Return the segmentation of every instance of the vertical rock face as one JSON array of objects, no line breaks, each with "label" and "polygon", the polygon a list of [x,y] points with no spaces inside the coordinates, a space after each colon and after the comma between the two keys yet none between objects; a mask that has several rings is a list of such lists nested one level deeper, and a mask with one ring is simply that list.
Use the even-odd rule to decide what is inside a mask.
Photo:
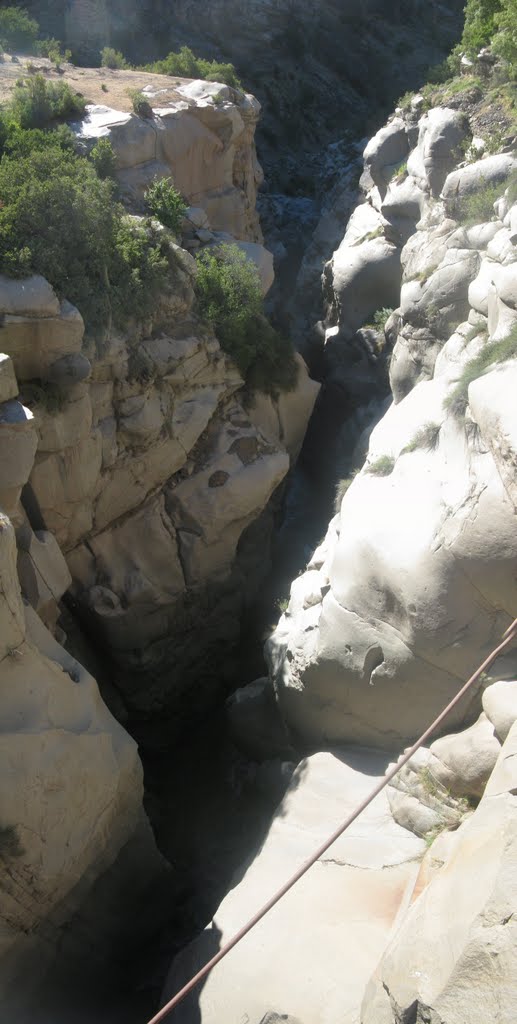
[{"label": "vertical rock face", "polygon": [[219,83],[172,79],[167,76],[148,74],[139,75],[137,84],[133,72],[117,71],[117,89],[140,87],[154,113],[152,117],[146,118],[98,104],[89,104],[85,119],[75,126],[79,141],[89,147],[99,138],[109,139],[116,154],[118,179],[125,195],[133,200],[141,200],[147,187],[156,179],[172,176],[176,187],[191,205],[205,209],[213,230],[226,232],[238,239],[261,242],[262,238],[258,216],[255,208],[257,189],[264,179],[257,157],[254,138],[261,107],[256,98]]},{"label": "vertical rock face", "polygon": [[[109,713],[90,674],[58,644],[29,605],[24,607],[17,579],[15,532],[7,517],[0,515],[0,618],[1,628],[0,673],[1,704],[0,719],[0,801],[1,913],[0,970],[3,1006],[15,992],[30,960],[33,984],[37,983],[60,941],[62,924],[74,915],[94,879],[110,867],[133,835],[140,819],[143,792],[142,771],[135,743]],[[68,584],[66,578],[53,594],[57,598]],[[30,980],[24,976],[23,989],[31,989]],[[149,853],[153,849],[152,838],[147,838]]]},{"label": "vertical rock face", "polygon": [[[517,164],[509,153],[457,167],[459,141],[469,133],[468,121],[455,110],[435,108],[418,121],[414,112],[394,118],[366,147],[365,201],[353,212],[343,242],[325,271],[329,303],[325,352],[332,374],[352,374],[359,326],[386,302],[398,307],[387,322],[386,335],[394,346],[389,372],[394,402],[371,434],[365,466],[347,491],[324,545],[292,588],[290,604],[268,646],[271,673],[281,711],[294,736],[312,745],[346,740],[396,747],[423,729],[497,641],[514,614],[517,601],[514,567],[517,554],[515,526],[515,349],[511,341],[517,329],[517,251],[511,235],[512,209],[505,187]],[[484,225],[464,226],[462,202],[489,186],[499,186],[501,198]],[[472,359],[487,351],[486,363],[466,378]],[[456,723],[472,712],[465,703],[457,712]],[[504,341],[508,348],[493,351],[489,343]],[[395,273],[397,265],[403,286],[398,290]]]}]

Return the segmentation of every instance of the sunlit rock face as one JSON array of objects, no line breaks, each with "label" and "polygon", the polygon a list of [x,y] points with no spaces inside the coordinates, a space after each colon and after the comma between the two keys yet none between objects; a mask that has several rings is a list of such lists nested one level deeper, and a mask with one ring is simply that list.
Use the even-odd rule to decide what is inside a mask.
[{"label": "sunlit rock face", "polygon": [[[423,730],[496,643],[516,611],[515,481],[517,423],[514,399],[516,375],[514,350],[502,351],[464,383],[463,400],[452,399],[466,369],[493,342],[505,342],[517,328],[517,252],[512,231],[515,207],[506,186],[517,165],[511,153],[492,156],[458,167],[458,141],[468,136],[468,122],[456,111],[438,107],[418,118],[417,107],[397,114],[368,144],[365,151],[364,199],[351,216],[342,243],[326,267],[327,322],[325,356],[332,375],[353,378],[358,327],[383,305],[394,306],[379,341],[392,347],[389,378],[394,402],[368,437],[365,466],[346,491],[324,543],[292,587],[290,604],[267,646],[271,675],[281,712],[294,737],[311,745],[350,741],[396,748]],[[483,224],[462,224],[462,201],[499,182],[501,196]],[[456,709],[451,725],[480,712],[480,700],[473,694]]]}]

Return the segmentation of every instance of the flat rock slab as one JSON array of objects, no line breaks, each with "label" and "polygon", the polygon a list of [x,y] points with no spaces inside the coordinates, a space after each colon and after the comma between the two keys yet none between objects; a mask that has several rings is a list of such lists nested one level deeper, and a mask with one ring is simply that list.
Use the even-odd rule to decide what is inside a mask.
[{"label": "flat rock slab", "polygon": [[[203,987],[176,1009],[176,1024],[208,1024],[258,1022],[275,1006],[276,1013],[319,1024],[357,1024],[364,988],[382,953],[400,907],[410,895],[425,844],[393,821],[384,792],[254,930],[214,970]],[[300,763],[263,846],[241,880],[220,905],[211,926],[177,957],[167,979],[163,1002],[172,996],[266,901],[310,855],[366,795],[386,770],[385,755],[362,751],[340,755],[321,752]]]}]

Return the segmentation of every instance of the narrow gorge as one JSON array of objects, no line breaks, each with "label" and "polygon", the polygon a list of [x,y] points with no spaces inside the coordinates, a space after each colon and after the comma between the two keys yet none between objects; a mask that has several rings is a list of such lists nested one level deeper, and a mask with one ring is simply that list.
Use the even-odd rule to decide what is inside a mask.
[{"label": "narrow gorge", "polygon": [[[224,945],[363,799],[494,649],[517,616],[517,11],[514,0],[384,3],[229,0],[123,3],[119,0],[35,1],[0,11],[0,958],[0,1008],[7,1024],[144,1024]],[[514,642],[478,680],[447,720],[301,881],[166,1019],[190,1024],[513,1024],[517,1016],[517,796],[517,647]]]}]

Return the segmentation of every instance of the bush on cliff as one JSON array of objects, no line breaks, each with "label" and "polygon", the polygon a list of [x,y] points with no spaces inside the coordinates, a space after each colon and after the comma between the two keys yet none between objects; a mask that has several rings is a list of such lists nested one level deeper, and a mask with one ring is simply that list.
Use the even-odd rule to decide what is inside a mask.
[{"label": "bush on cliff", "polygon": [[291,343],[275,331],[263,313],[263,301],[259,276],[256,268],[238,247],[233,245],[221,245],[215,253],[205,250],[198,255],[197,295],[201,316],[211,323],[224,351],[233,359],[251,391],[260,390],[274,395],[280,391],[292,389],[296,384],[297,368]]},{"label": "bush on cliff", "polygon": [[114,200],[114,183],[108,179],[101,181],[91,161],[76,155],[71,144],[71,134],[65,127],[51,133],[38,130],[26,132],[16,126],[4,141],[5,150],[0,163],[0,270],[18,278],[37,272],[47,278],[60,296],[68,299],[78,307],[90,331],[99,335],[110,322],[123,326],[132,320],[143,320],[153,312],[159,295],[166,285],[175,258],[167,234],[148,223],[137,223],[127,218],[122,207]]},{"label": "bush on cliff", "polygon": [[146,203],[151,213],[164,225],[176,234],[180,232],[181,222],[187,209],[180,193],[174,186],[172,178],[169,177],[155,180],[145,192]]},{"label": "bush on cliff", "polygon": [[24,129],[44,128],[56,123],[82,116],[85,110],[86,103],[83,97],[74,92],[66,82],[47,82],[40,73],[33,77],[18,81],[13,91],[10,102],[1,113],[4,124],[15,124]]},{"label": "bush on cliff", "polygon": [[189,47],[183,45],[178,52],[170,52],[166,58],[145,66],[144,70],[151,72],[173,76],[219,82],[235,88],[241,88],[241,84],[237,76],[235,69],[232,64],[212,61],[197,57]]}]

